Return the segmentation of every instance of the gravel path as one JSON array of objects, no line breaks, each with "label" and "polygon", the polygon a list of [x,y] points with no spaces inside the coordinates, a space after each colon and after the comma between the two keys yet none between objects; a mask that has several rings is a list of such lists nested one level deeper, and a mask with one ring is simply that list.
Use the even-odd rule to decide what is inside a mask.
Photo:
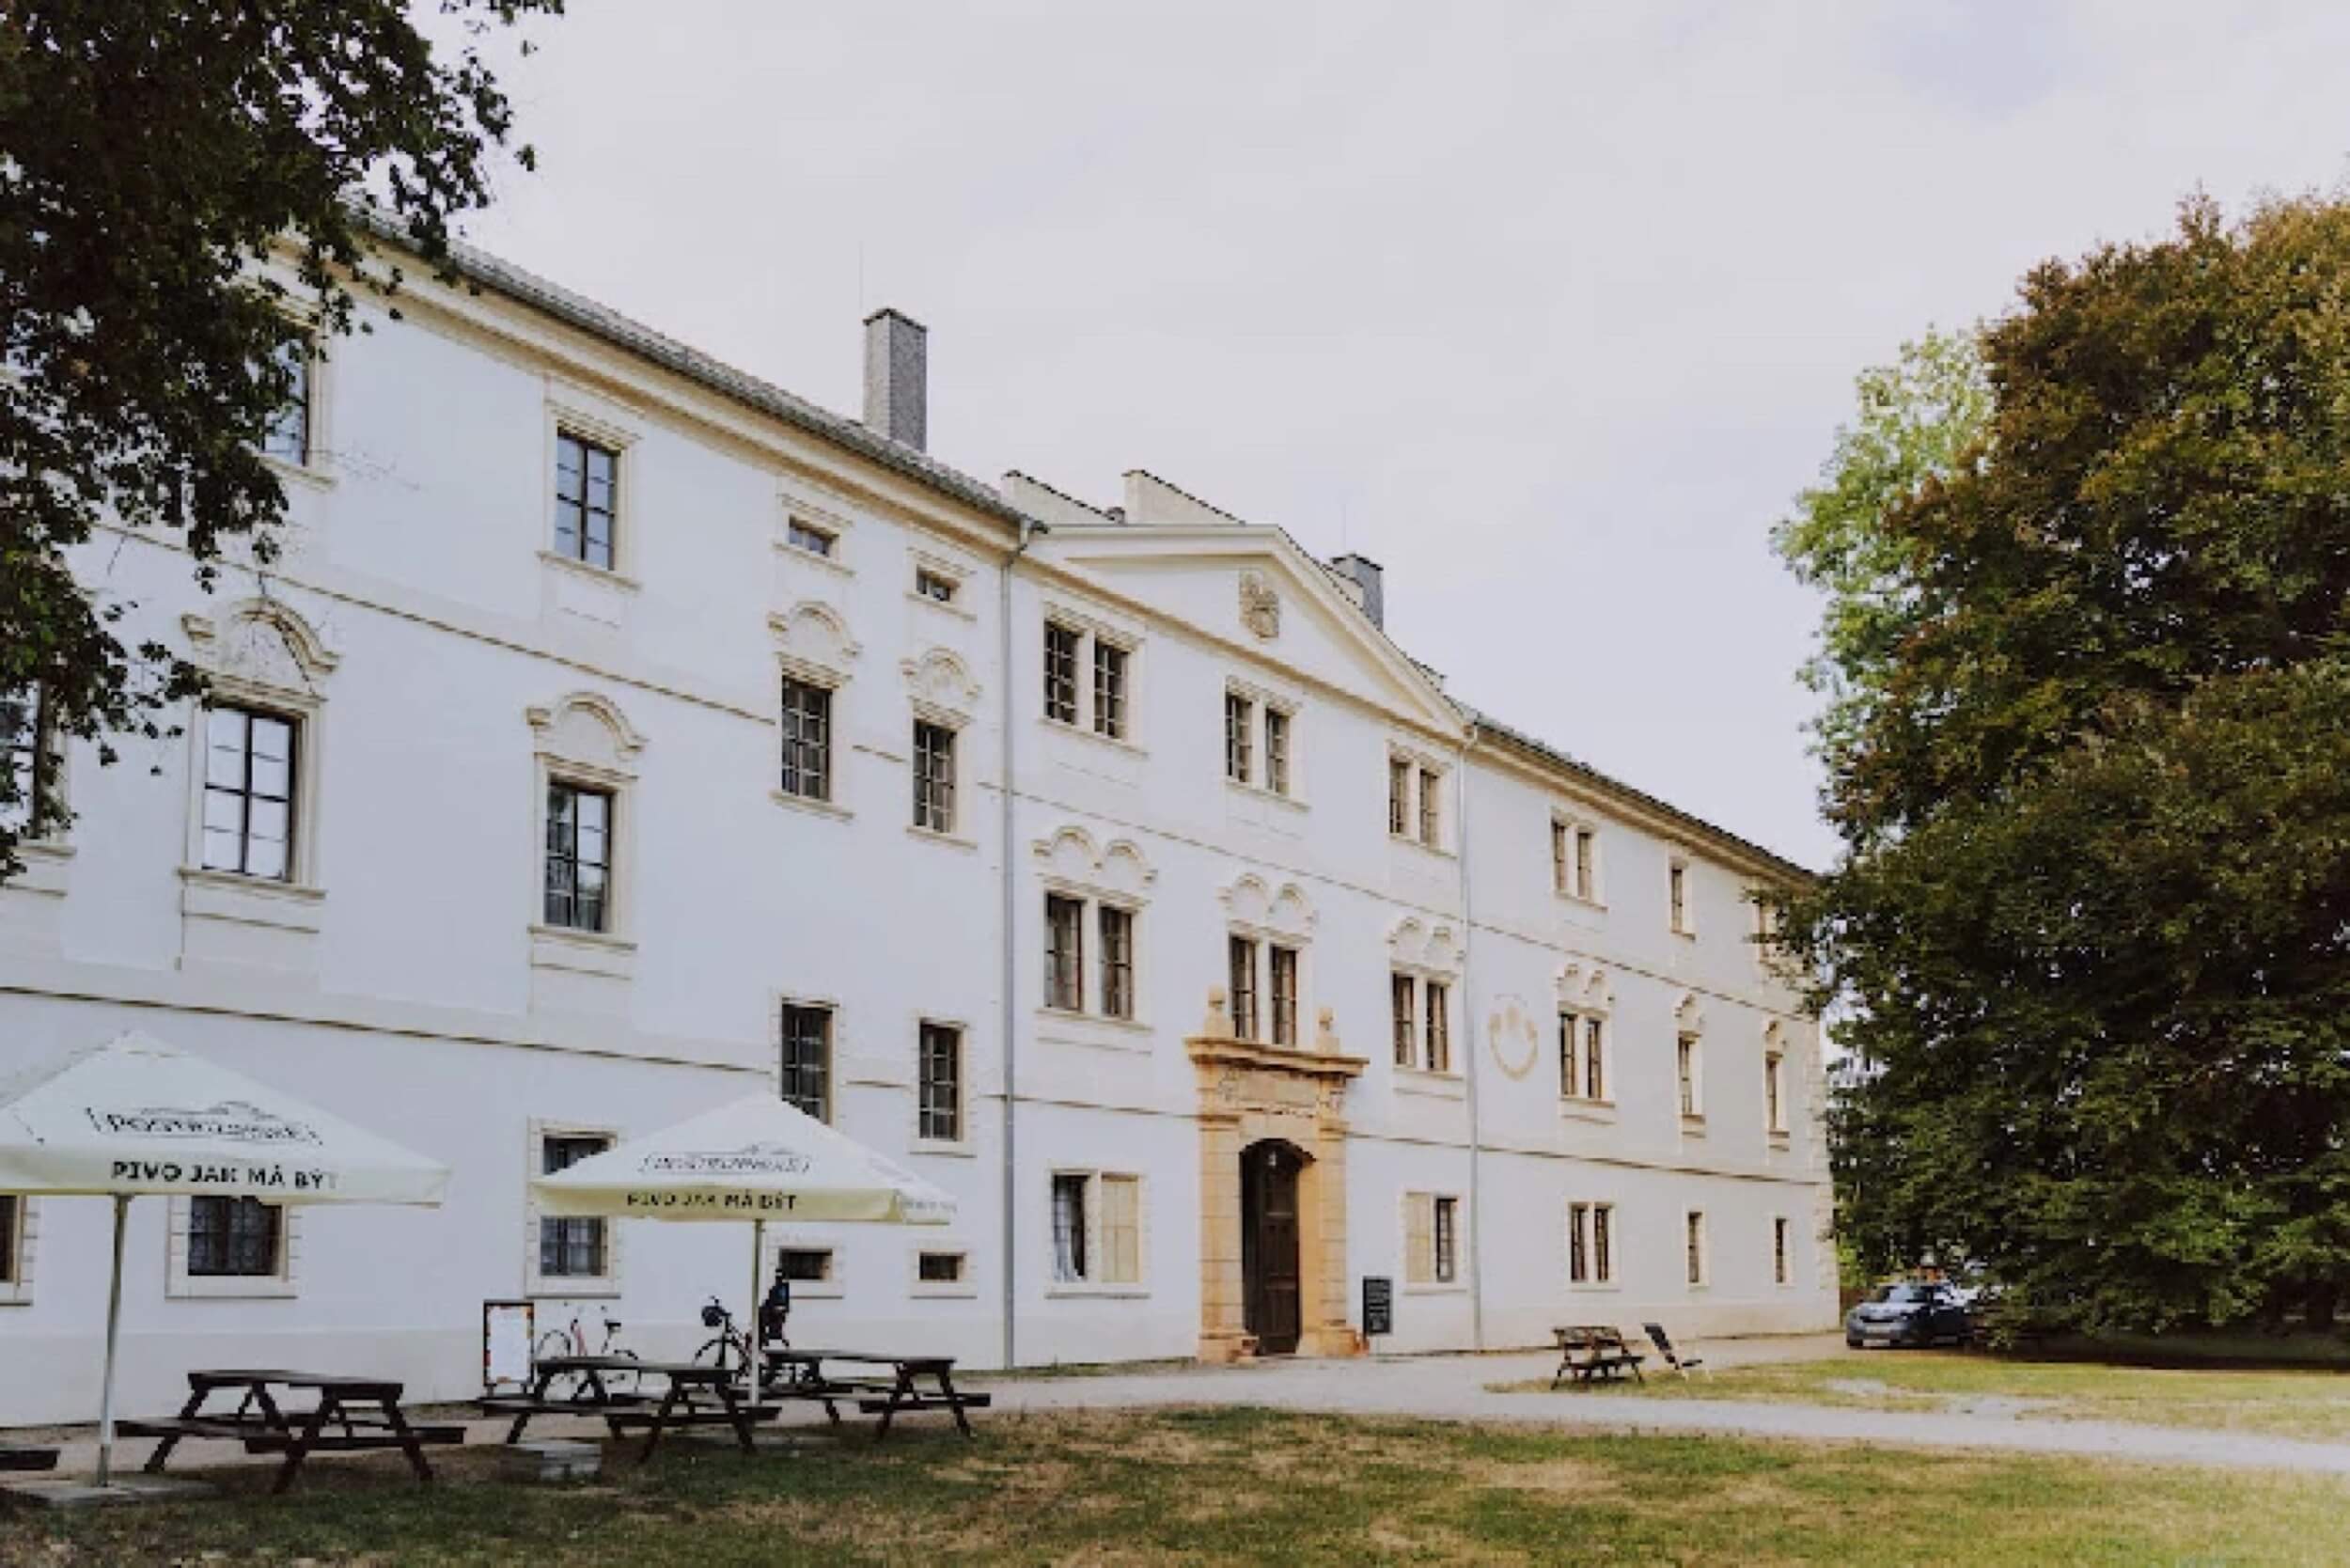
[{"label": "gravel path", "polygon": [[[1813,1441],[1847,1441],[1950,1450],[2045,1453],[2283,1471],[2350,1474],[2350,1446],[2227,1432],[2094,1421],[2034,1419],[2029,1411],[1954,1413],[1884,1412],[1789,1403],[1695,1400],[1646,1401],[1619,1396],[1491,1391],[1486,1385],[1549,1377],[1556,1356],[1539,1353],[1340,1361],[1294,1360],[1235,1368],[1179,1368],[1143,1373],[1012,1378],[993,1382],[996,1411],[1240,1404],[1325,1413],[1502,1422],[1615,1433],[1724,1435]],[[1717,1366],[1841,1353],[1841,1342],[1831,1337],[1819,1341],[1720,1342],[1697,1348]]]}]

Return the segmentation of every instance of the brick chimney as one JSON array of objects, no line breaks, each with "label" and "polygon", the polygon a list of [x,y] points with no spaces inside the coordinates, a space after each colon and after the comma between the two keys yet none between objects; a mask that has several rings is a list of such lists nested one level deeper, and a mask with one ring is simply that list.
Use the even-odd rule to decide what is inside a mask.
[{"label": "brick chimney", "polygon": [[927,328],[893,308],[883,308],[866,319],[865,389],[864,423],[878,435],[920,451],[926,447]]}]

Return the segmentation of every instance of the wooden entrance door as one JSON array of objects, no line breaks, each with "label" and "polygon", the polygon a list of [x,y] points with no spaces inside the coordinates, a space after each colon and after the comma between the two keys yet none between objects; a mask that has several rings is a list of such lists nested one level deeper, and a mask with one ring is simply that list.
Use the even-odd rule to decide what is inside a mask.
[{"label": "wooden entrance door", "polygon": [[1305,1158],[1287,1142],[1270,1140],[1248,1147],[1242,1154],[1242,1229],[1246,1328],[1256,1338],[1259,1354],[1290,1354],[1297,1348],[1301,1327],[1298,1178]]}]

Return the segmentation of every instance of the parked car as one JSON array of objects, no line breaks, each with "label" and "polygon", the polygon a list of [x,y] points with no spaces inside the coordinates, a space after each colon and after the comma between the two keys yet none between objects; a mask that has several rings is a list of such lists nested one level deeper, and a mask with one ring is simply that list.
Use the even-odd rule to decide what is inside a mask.
[{"label": "parked car", "polygon": [[1951,1286],[1937,1282],[1884,1284],[1851,1310],[1844,1322],[1847,1347],[1862,1349],[1872,1344],[1926,1346],[1940,1342],[1966,1344],[1972,1336],[1972,1313]]}]

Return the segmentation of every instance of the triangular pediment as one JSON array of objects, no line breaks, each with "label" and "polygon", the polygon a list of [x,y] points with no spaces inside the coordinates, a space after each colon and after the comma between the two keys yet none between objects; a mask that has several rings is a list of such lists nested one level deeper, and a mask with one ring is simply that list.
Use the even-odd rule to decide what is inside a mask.
[{"label": "triangular pediment", "polygon": [[1179,622],[1261,658],[1308,682],[1340,690],[1425,729],[1449,736],[1462,732],[1464,722],[1433,677],[1410,659],[1346,596],[1330,572],[1276,527],[1230,523],[1161,526],[1117,525],[1056,528],[1031,551],[1040,560],[1070,570],[1157,619]]}]

